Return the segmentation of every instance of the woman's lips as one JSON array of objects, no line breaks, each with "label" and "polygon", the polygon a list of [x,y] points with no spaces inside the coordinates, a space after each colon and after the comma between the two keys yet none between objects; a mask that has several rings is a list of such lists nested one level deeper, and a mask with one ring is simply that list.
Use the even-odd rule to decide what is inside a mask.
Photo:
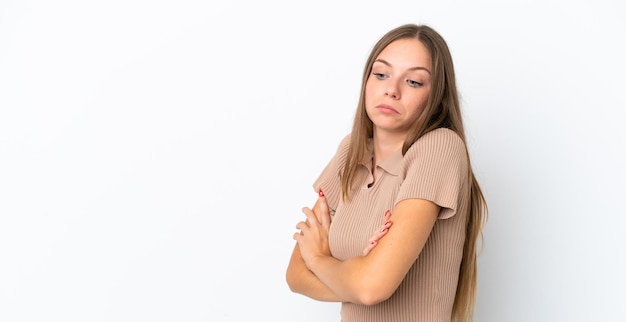
[{"label": "woman's lips", "polygon": [[390,114],[398,114],[397,110],[396,110],[390,106],[385,104],[381,104],[375,107],[383,113]]}]

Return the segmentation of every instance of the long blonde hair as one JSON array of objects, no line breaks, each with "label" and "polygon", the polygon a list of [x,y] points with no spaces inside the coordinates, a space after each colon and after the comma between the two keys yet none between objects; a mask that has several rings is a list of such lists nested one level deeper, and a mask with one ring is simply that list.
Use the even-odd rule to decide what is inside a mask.
[{"label": "long blonde hair", "polygon": [[[384,48],[392,42],[399,39],[410,38],[418,39],[430,52],[432,62],[431,91],[425,108],[409,132],[402,149],[402,155],[423,135],[435,129],[444,127],[455,131],[467,146],[457,89],[456,85],[453,61],[447,44],[440,34],[430,27],[425,25],[406,24],[389,31],[375,44],[367,60],[363,73],[360,96],[352,129],[350,146],[341,179],[343,198],[350,199],[356,172],[366,150],[367,142],[373,135],[373,123],[366,114],[365,103],[365,88],[375,60]],[[468,322],[473,320],[477,283],[477,240],[482,237],[482,229],[487,218],[487,203],[473,172],[468,152],[467,157],[469,173],[470,194],[466,227],[466,236],[455,299],[452,312],[452,321]]]}]

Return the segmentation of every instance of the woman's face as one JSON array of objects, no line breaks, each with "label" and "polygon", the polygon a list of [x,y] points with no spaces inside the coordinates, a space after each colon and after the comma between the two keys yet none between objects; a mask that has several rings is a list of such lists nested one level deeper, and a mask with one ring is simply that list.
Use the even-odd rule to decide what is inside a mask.
[{"label": "woman's face", "polygon": [[367,114],[374,124],[375,131],[384,131],[397,134],[407,134],[409,130],[422,112],[427,102],[431,86],[431,58],[427,49],[419,40],[412,38],[394,40],[379,54],[372,66],[372,71],[367,80],[365,91],[365,105]]}]

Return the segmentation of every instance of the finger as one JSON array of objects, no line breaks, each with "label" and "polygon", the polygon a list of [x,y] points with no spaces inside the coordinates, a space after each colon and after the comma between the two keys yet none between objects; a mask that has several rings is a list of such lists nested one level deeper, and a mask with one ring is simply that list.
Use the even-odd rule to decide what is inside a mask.
[{"label": "finger", "polygon": [[364,257],[365,256],[368,255],[371,251],[377,244],[377,240],[373,239],[374,240],[371,240],[363,251],[362,253]]},{"label": "finger", "polygon": [[388,229],[384,229],[380,230],[377,230],[370,238],[370,242],[374,240],[376,240],[376,241],[380,239],[387,233]]},{"label": "finger", "polygon": [[374,233],[377,236],[381,236],[387,233],[388,230],[389,232],[389,228],[393,222],[390,220],[385,221]]},{"label": "finger", "polygon": [[363,256],[367,255],[378,243],[378,239],[379,240],[385,235],[386,235],[389,230],[389,228],[392,224],[392,220],[387,220],[379,229],[375,231],[373,236],[369,238],[368,244],[364,250],[363,251]]},{"label": "finger", "polygon": [[307,229],[309,226],[309,224],[303,221],[296,223],[296,229],[303,230],[303,229]]},{"label": "finger", "polygon": [[384,223],[375,231],[373,236],[372,236],[371,240],[377,240],[379,239],[387,233],[392,224],[392,223],[391,219],[390,221],[391,213],[388,209],[384,215]]},{"label": "finger", "polygon": [[390,219],[391,215],[391,214],[390,210],[387,210],[384,214],[384,220],[386,221]]},{"label": "finger", "polygon": [[319,196],[318,201],[320,214],[318,214],[321,220],[320,220],[323,227],[328,228],[330,225],[331,220],[330,216],[330,212],[329,207],[324,193],[320,188],[319,192]]},{"label": "finger", "polygon": [[293,234],[293,239],[299,242],[300,240],[303,236],[302,228],[304,227],[308,227],[308,225],[307,224],[303,222],[299,222],[296,226],[297,231]]},{"label": "finger", "polygon": [[310,208],[306,207],[305,207],[303,208],[302,209],[303,214],[304,213],[306,217],[306,221],[310,227],[314,227],[319,225],[319,222],[316,215]]},{"label": "finger", "polygon": [[316,217],[320,223],[322,221],[321,218],[320,214],[322,213],[321,204],[322,203],[319,198],[318,198],[315,203],[312,209],[316,216]]}]

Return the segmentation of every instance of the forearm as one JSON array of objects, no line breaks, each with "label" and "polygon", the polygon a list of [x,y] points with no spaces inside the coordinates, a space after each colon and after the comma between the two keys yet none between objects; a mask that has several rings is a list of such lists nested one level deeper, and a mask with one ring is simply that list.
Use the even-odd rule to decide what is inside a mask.
[{"label": "forearm", "polygon": [[349,302],[366,305],[370,305],[379,303],[387,298],[392,294],[384,291],[386,289],[394,289],[376,284],[384,279],[376,278],[376,274],[384,274],[381,272],[376,273],[368,267],[365,257],[355,257],[346,261],[340,261],[328,255],[323,257],[319,257],[310,263],[310,267],[313,275],[317,277],[321,282],[324,285],[340,298],[344,299],[344,301]]},{"label": "forearm", "polygon": [[333,302],[341,302],[342,300],[337,294],[323,283],[320,280],[311,270],[309,270],[301,256],[297,244],[291,257],[286,276],[288,285],[292,291],[320,301]]},{"label": "forearm", "polygon": [[319,280],[341,298],[353,303],[371,305],[379,303],[389,298],[396,290],[419,255],[435,223],[440,207],[432,202],[420,199],[408,199],[398,203],[394,211],[394,228],[390,230],[385,237],[380,239],[373,250],[365,256],[356,256],[344,261],[340,261],[333,257],[323,253],[313,254],[304,257],[307,266]]}]

